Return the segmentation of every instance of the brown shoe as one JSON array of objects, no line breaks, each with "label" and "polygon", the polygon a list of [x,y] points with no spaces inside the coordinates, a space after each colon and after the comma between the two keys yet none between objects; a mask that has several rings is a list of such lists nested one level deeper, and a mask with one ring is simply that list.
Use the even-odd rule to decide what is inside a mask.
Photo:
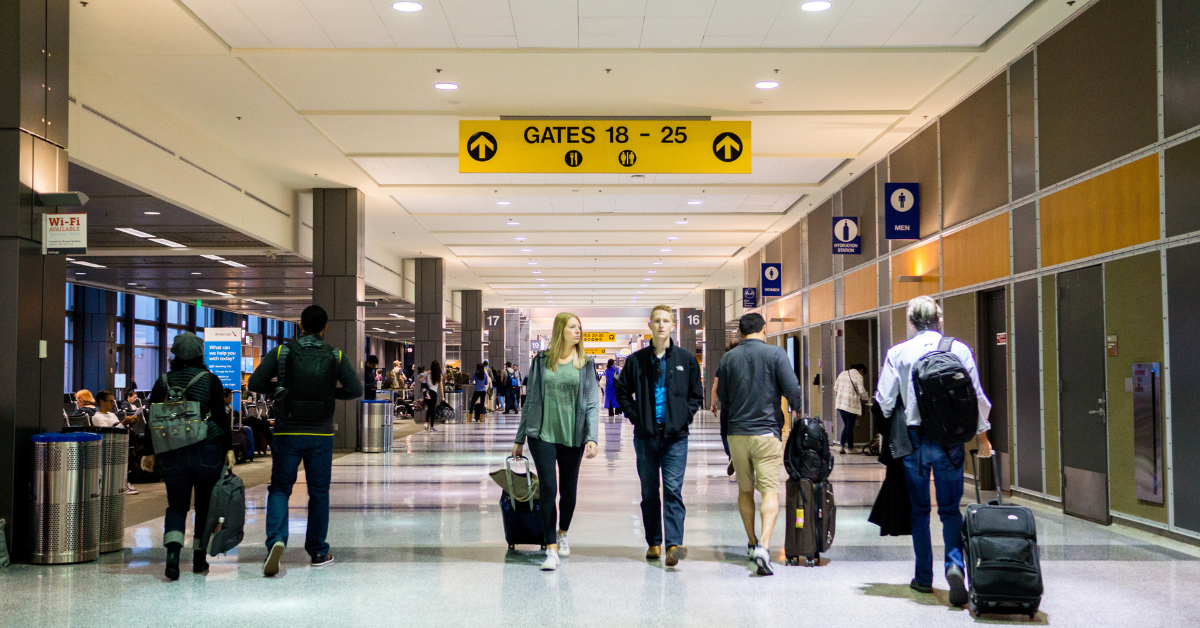
[{"label": "brown shoe", "polygon": [[686,546],[669,546],[667,550],[665,565],[669,567],[673,567],[677,565],[680,560],[686,558],[688,551]]},{"label": "brown shoe", "polygon": [[657,560],[661,558],[661,546],[650,546],[647,551],[645,556],[647,560]]}]

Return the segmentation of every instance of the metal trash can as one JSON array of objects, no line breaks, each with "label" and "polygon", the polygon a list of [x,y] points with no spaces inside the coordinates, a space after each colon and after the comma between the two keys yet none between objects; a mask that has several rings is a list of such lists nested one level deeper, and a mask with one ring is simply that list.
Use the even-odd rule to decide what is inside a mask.
[{"label": "metal trash can", "polygon": [[100,517],[101,434],[77,432],[68,434],[54,433],[37,434],[32,437],[34,450],[32,527],[34,535],[34,544],[31,562],[35,564],[61,564],[91,561],[99,557]]},{"label": "metal trash can", "polygon": [[72,427],[63,429],[62,433],[87,432],[100,434],[100,482],[101,490],[100,507],[100,553],[108,553],[123,550],[126,499],[124,488],[128,478],[129,448],[130,430],[113,427]]},{"label": "metal trash can", "polygon": [[466,401],[465,393],[462,390],[446,392],[447,402],[454,411],[453,422],[460,423],[464,420]]},{"label": "metal trash can", "polygon": [[358,450],[365,453],[385,453],[390,451],[393,436],[392,403],[385,400],[363,400],[361,404],[360,422],[358,428]]}]

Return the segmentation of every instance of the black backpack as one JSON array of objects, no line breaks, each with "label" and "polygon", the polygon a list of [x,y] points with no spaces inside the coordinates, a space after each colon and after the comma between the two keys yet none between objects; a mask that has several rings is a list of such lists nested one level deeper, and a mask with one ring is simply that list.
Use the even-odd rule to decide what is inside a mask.
[{"label": "black backpack", "polygon": [[307,423],[322,423],[332,416],[335,410],[335,398],[333,392],[337,386],[338,367],[343,356],[341,352],[333,349],[324,344],[306,347],[294,340],[279,348],[277,386],[274,405],[279,417],[291,422]]},{"label": "black backpack", "polygon": [[960,360],[950,350],[955,339],[944,336],[936,349],[922,357],[913,368],[912,378],[918,406],[922,419],[921,429],[922,433],[948,447],[964,444],[975,436],[978,424],[978,404],[973,384],[969,374]]},{"label": "black backpack", "polygon": [[807,479],[815,483],[825,481],[831,473],[834,462],[829,445],[828,437],[821,419],[813,417],[805,417],[797,420],[789,434],[784,457],[784,462],[789,478],[794,481]]}]

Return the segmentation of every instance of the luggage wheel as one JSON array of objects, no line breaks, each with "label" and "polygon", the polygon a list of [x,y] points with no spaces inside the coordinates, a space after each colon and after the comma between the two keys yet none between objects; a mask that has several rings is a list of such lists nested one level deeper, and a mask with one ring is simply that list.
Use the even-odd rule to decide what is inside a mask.
[{"label": "luggage wheel", "polygon": [[786,556],[786,565],[791,566],[799,566],[799,558],[796,556]]},{"label": "luggage wheel", "polygon": [[513,544],[509,544],[508,547],[508,551],[513,552],[511,551],[515,551],[515,545]]},{"label": "luggage wheel", "polygon": [[806,558],[806,566],[808,567],[812,567],[817,566],[817,559],[810,558]]}]

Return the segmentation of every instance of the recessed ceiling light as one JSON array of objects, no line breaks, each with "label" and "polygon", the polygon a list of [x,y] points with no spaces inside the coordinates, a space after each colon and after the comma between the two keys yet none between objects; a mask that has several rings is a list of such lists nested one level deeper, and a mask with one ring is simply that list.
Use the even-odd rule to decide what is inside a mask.
[{"label": "recessed ceiling light", "polygon": [[696,200],[692,200],[694,201],[688,201],[689,206],[690,205],[701,205],[703,201]]},{"label": "recessed ceiling light", "polygon": [[653,262],[654,265],[660,265],[664,264],[660,261],[656,261],[658,262]]},{"label": "recessed ceiling light", "polygon": [[193,272],[190,274],[195,275],[201,275],[201,273],[199,272]]},{"label": "recessed ceiling light", "polygon": [[392,8],[398,11],[405,12],[417,12],[422,10],[423,6],[419,2],[405,1],[392,3]]},{"label": "recessed ceiling light", "polygon": [[676,221],[676,224],[679,225],[688,225],[689,223],[686,219],[684,220]]},{"label": "recessed ceiling light", "polygon": [[131,235],[142,238],[154,238],[154,236],[145,232],[136,229],[130,228],[115,228],[115,230]]},{"label": "recessed ceiling light", "polygon": [[497,201],[496,205],[506,206],[511,205],[511,202],[507,201]]},{"label": "recessed ceiling light", "polygon": [[136,282],[130,282],[126,284],[128,285],[133,286],[137,285],[136,284]]},{"label": "recessed ceiling light", "polygon": [[456,90],[460,87],[456,84],[452,83],[437,83],[433,86],[437,89],[442,90]]},{"label": "recessed ceiling light", "polygon": [[510,226],[516,226],[520,224],[519,222],[515,221],[508,221],[506,224]]},{"label": "recessed ceiling light", "polygon": [[654,274],[658,271],[655,270],[648,270],[647,273]]},{"label": "recessed ceiling light", "polygon": [[532,252],[532,249],[521,249],[521,252]]},{"label": "recessed ceiling light", "polygon": [[773,89],[779,86],[779,83],[775,81],[762,81],[755,83],[755,87],[761,89]]},{"label": "recessed ceiling light", "polygon": [[537,262],[533,261],[531,261],[527,263],[529,264],[527,265],[537,265]]},{"label": "recessed ceiling light", "polygon": [[314,273],[311,271],[306,271],[306,274],[311,275]]},{"label": "recessed ceiling light", "polygon": [[146,211],[145,210],[144,215],[160,215],[160,212],[154,211]]},{"label": "recessed ceiling light", "polygon": [[544,281],[544,279],[542,278],[537,278],[536,281]]},{"label": "recessed ceiling light", "polygon": [[86,275],[86,273],[84,272],[76,272],[75,275],[79,276]]},{"label": "recessed ceiling light", "polygon": [[526,237],[515,237],[515,240],[518,241],[525,241],[526,239]]},{"label": "recessed ceiling light", "polygon": [[670,241],[675,241],[679,239],[678,236],[668,236],[667,240],[668,239]]},{"label": "recessed ceiling light", "polygon": [[531,274],[541,274],[541,271],[537,270],[535,270],[531,272],[533,273]]},{"label": "recessed ceiling light", "polygon": [[660,249],[660,252],[665,252],[663,253],[671,252],[671,249]]},{"label": "recessed ceiling light", "polygon": [[148,240],[171,248],[186,248],[186,245],[181,244],[164,238],[153,238],[153,237]]},{"label": "recessed ceiling light", "polygon": [[816,12],[828,10],[832,6],[830,2],[824,1],[813,1],[809,2],[806,2],[801,5],[801,10],[809,12]]}]

